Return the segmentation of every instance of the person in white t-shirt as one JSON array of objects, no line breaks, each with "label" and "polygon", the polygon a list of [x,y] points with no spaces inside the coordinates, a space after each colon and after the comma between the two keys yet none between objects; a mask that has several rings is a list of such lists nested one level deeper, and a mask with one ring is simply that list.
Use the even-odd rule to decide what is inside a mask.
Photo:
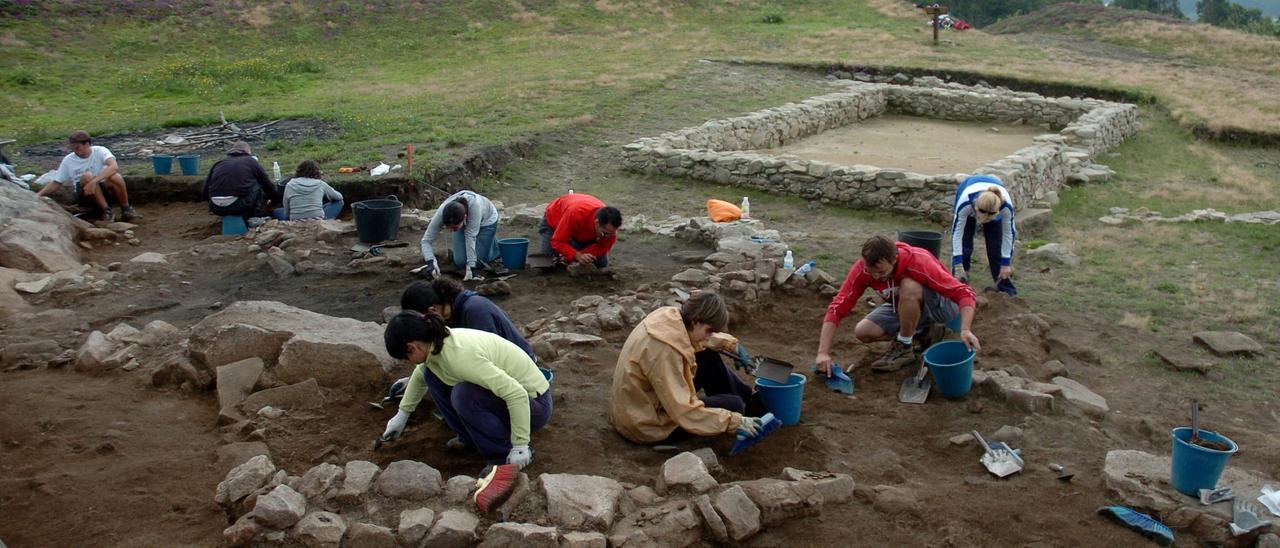
[{"label": "person in white t-shirt", "polygon": [[142,215],[135,211],[129,203],[126,185],[113,154],[105,147],[92,145],[91,135],[84,131],[76,131],[71,134],[68,140],[72,152],[64,157],[56,173],[56,180],[37,191],[37,196],[44,196],[59,190],[63,184],[72,184],[77,201],[83,207],[100,209],[103,220],[114,221],[116,217],[108,202],[113,198],[120,206],[120,218],[125,221],[141,219]]}]

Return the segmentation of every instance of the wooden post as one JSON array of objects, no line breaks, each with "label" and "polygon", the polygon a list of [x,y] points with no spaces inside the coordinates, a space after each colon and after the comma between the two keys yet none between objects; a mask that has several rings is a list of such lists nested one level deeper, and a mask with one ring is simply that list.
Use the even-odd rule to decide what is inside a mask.
[{"label": "wooden post", "polygon": [[933,43],[935,46],[938,44],[939,22],[939,16],[935,13],[932,18],[932,29]]},{"label": "wooden post", "polygon": [[929,6],[922,6],[921,8],[924,12],[932,17],[933,37],[933,42],[935,46],[938,44],[939,16],[945,14],[949,13],[949,7],[936,4]]}]

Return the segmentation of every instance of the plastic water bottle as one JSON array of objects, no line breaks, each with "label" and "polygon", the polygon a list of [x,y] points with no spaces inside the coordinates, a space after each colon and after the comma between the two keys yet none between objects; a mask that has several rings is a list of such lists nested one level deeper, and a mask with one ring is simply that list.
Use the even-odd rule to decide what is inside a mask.
[{"label": "plastic water bottle", "polygon": [[744,196],[741,203],[741,209],[742,213],[741,218],[746,220],[751,218],[750,213],[750,205],[749,198]]},{"label": "plastic water bottle", "polygon": [[784,259],[783,264],[783,268],[790,270],[794,268],[794,258],[791,250],[787,250]]},{"label": "plastic water bottle", "polygon": [[810,260],[796,270],[795,275],[802,277],[806,276],[816,265],[816,261]]},{"label": "plastic water bottle", "polygon": [[273,172],[274,180],[277,181],[281,180],[281,171],[280,166],[278,162],[273,162]]}]

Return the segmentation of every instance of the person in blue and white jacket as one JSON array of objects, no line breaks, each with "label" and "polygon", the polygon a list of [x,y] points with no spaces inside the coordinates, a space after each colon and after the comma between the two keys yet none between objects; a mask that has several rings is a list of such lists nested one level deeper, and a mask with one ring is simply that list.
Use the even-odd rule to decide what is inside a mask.
[{"label": "person in blue and white jacket", "polygon": [[[978,225],[982,226],[989,267],[996,289],[1014,297],[1017,292],[1011,278],[1012,272],[1011,263],[1016,235],[1014,205],[1008,191],[997,177],[990,175],[974,175],[965,179],[957,188],[954,206],[954,217],[952,229],[952,274],[965,283],[969,283],[969,274],[973,249],[974,236]],[[963,273],[956,275],[957,267],[963,267]]]},{"label": "person in blue and white jacket", "polygon": [[421,252],[427,264],[426,273],[433,280],[437,273],[433,243],[443,227],[454,232],[452,246],[454,264],[465,267],[464,280],[472,280],[478,262],[488,263],[499,256],[496,240],[499,218],[499,214],[493,203],[485,197],[472,191],[465,190],[448,197],[438,208],[421,240]]}]

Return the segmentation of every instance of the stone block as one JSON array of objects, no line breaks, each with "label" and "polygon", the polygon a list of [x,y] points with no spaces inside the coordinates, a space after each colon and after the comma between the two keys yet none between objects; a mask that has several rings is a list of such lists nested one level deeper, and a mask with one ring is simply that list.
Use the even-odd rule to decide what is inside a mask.
[{"label": "stone block", "polygon": [[700,540],[702,520],[692,502],[685,500],[675,500],[659,506],[639,510],[622,518],[611,530],[608,536],[610,544],[617,548],[647,546],[684,547],[694,545]]},{"label": "stone block", "polygon": [[348,528],[343,545],[347,548],[399,548],[399,544],[395,534],[390,528],[367,523],[355,523]]},{"label": "stone block", "polygon": [[430,507],[401,511],[397,533],[402,544],[416,546],[424,539],[430,530],[435,520],[435,513]]},{"label": "stone block", "polygon": [[380,469],[377,465],[371,462],[361,460],[350,461],[345,464],[342,484],[334,496],[338,501],[346,503],[358,503],[369,490]]},{"label": "stone block", "polygon": [[549,527],[526,523],[501,522],[493,524],[485,533],[484,539],[480,544],[481,548],[558,548],[558,530],[554,527]]},{"label": "stone block", "polygon": [[805,482],[797,482],[772,479],[760,479],[737,483],[751,500],[761,511],[763,525],[770,526],[780,524],[795,518],[819,514],[824,499],[813,484]]},{"label": "stone block", "polygon": [[306,381],[261,391],[250,394],[239,406],[242,411],[250,415],[256,415],[261,408],[269,406],[279,409],[295,410],[320,407],[325,402],[317,383],[313,378]]},{"label": "stone block", "polygon": [[294,538],[309,548],[339,548],[348,528],[345,519],[340,515],[323,511],[313,511],[304,516],[293,528],[292,533]]},{"label": "stone block", "polygon": [[759,532],[761,528],[761,511],[748,496],[741,486],[733,485],[717,494],[713,501],[713,506],[722,518],[731,539],[740,542]]},{"label": "stone block", "polygon": [[1062,387],[1062,394],[1064,399],[1078,407],[1088,415],[1097,419],[1103,419],[1109,412],[1109,408],[1105,398],[1095,393],[1077,381],[1064,377],[1055,377],[1051,383]]},{"label": "stone block", "polygon": [[446,510],[440,516],[426,537],[425,545],[435,547],[461,547],[474,545],[477,540],[476,529],[479,524],[479,518],[469,512],[461,510]]},{"label": "stone block", "polygon": [[329,463],[322,463],[310,469],[302,476],[298,491],[308,499],[325,496],[328,491],[341,483],[345,475],[345,468]]},{"label": "stone block", "polygon": [[378,491],[386,497],[411,500],[423,500],[439,495],[443,490],[442,476],[440,472],[427,464],[415,461],[402,460],[391,463],[378,477],[377,481]]},{"label": "stone block", "polygon": [[223,481],[218,484],[214,501],[219,504],[226,505],[233,503],[243,498],[260,487],[276,472],[276,468],[269,456],[261,455],[252,458],[248,461],[232,469],[227,475]]},{"label": "stone block", "polygon": [[702,458],[690,452],[683,452],[667,460],[663,465],[657,479],[656,490],[658,494],[665,495],[672,493],[702,493],[715,488],[719,484],[709,473]]},{"label": "stone block", "polygon": [[623,488],[616,480],[604,477],[568,474],[543,474],[537,479],[541,490],[546,498],[548,515],[552,522],[561,527],[572,530],[583,530],[587,529],[606,530],[613,524]]},{"label": "stone block", "polygon": [[256,521],[268,527],[279,529],[289,528],[299,521],[303,516],[306,509],[306,499],[302,495],[286,485],[279,485],[270,492],[258,497],[253,512]]},{"label": "stone block", "polygon": [[792,481],[804,481],[811,482],[823,498],[824,503],[840,503],[852,499],[855,483],[850,475],[820,471],[814,472],[787,467],[783,471],[783,478]]}]

